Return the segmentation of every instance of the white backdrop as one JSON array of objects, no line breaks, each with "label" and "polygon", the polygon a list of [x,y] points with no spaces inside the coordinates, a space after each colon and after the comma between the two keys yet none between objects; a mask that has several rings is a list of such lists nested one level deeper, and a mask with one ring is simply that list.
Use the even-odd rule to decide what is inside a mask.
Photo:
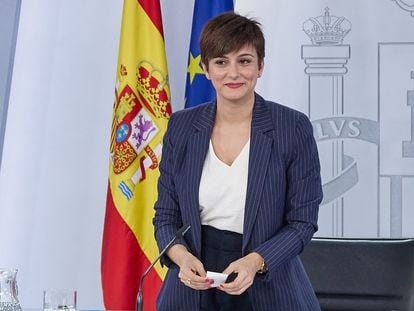
[{"label": "white backdrop", "polygon": [[[108,169],[108,151],[122,6],[122,0],[28,0],[22,2],[21,14],[0,179],[0,266],[19,267],[20,300],[24,308],[40,308],[42,290],[48,288],[74,288],[78,290],[79,308],[84,309],[102,308],[100,277],[100,254]],[[326,141],[319,141],[325,182],[342,174],[347,167],[345,160],[351,157],[354,165],[348,172],[356,172],[338,186],[352,185],[336,199],[321,207],[320,235],[337,236],[413,236],[414,211],[412,205],[414,189],[413,168],[410,144],[414,138],[410,131],[414,116],[414,103],[410,109],[408,97],[414,85],[409,70],[414,70],[413,51],[413,17],[394,1],[384,0],[338,1],[264,0],[260,1],[236,0],[236,10],[256,17],[262,22],[267,40],[266,70],[257,88],[267,98],[306,112],[314,121],[322,118],[321,124],[336,126],[338,136]],[[323,15],[327,6],[332,15],[347,18],[352,28],[339,48],[352,51],[346,58],[346,72],[340,76],[305,74],[307,52],[303,54],[302,49],[313,45],[302,28],[306,19]],[[161,0],[171,88],[173,110],[181,109],[183,104],[187,57],[194,0]],[[341,136],[343,124],[367,124],[369,133],[373,143],[358,137]],[[331,155],[334,151],[342,164],[336,163],[336,173],[326,173],[326,166],[332,171]],[[321,104],[325,102],[329,105],[335,104],[339,111],[333,112]],[[323,46],[316,53],[330,59]],[[344,118],[330,123],[324,119],[332,117]],[[389,155],[385,150],[398,150]],[[362,119],[362,123],[350,123]]]},{"label": "white backdrop", "polygon": [[[103,307],[100,278],[100,255],[108,173],[108,155],[115,77],[123,0],[27,0],[22,3],[2,164],[0,174],[0,266],[18,267],[19,297],[23,308],[40,308],[42,304],[42,290],[49,288],[74,288],[78,290],[79,308],[99,309]],[[173,101],[175,110],[182,107],[193,4],[191,0],[163,0],[162,5]]]}]

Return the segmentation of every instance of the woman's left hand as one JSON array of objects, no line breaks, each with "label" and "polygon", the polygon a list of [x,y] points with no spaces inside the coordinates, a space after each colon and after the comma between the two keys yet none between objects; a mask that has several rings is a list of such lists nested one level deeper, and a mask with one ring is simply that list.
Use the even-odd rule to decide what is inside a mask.
[{"label": "woman's left hand", "polygon": [[235,280],[229,283],[225,283],[219,286],[219,289],[229,294],[234,295],[240,295],[250,287],[253,283],[256,273],[260,268],[263,262],[263,258],[259,253],[253,252],[231,263],[222,273],[229,275],[232,273],[237,273]]}]

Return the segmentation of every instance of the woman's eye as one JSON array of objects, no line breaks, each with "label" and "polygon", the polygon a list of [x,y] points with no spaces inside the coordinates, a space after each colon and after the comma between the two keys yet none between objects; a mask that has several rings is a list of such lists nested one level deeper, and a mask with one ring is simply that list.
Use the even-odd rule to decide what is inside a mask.
[{"label": "woman's eye", "polygon": [[227,62],[224,60],[218,59],[220,60],[216,60],[215,63],[217,65],[223,65]]},{"label": "woman's eye", "polygon": [[250,64],[251,63],[251,59],[240,59],[240,63],[243,64]]}]

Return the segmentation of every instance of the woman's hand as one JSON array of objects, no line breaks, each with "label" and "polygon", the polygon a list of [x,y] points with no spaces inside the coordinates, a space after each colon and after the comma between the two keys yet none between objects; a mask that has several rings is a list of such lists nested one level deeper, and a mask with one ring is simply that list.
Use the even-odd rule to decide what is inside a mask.
[{"label": "woman's hand", "polygon": [[260,268],[263,262],[263,258],[259,253],[253,252],[231,263],[222,273],[229,275],[232,273],[237,273],[237,276],[233,282],[221,284],[218,288],[225,292],[232,295],[240,295],[248,289],[253,283],[256,273]]},{"label": "woman's hand", "polygon": [[206,276],[206,272],[203,266],[204,265],[181,244],[175,244],[168,250],[167,254],[173,262],[174,262],[179,266],[180,270],[178,276],[183,284],[191,288],[198,290],[202,290],[209,289],[212,282]]}]

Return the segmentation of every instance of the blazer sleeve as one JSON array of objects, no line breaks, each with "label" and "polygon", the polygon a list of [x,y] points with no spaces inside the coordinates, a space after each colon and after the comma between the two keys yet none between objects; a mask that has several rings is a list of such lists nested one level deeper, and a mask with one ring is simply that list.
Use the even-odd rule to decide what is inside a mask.
[{"label": "blazer sleeve", "polygon": [[304,115],[300,114],[294,133],[294,137],[291,137],[293,145],[291,159],[286,168],[286,173],[287,185],[285,202],[284,225],[277,234],[262,244],[254,250],[263,256],[268,268],[268,272],[266,278],[272,277],[272,272],[276,271],[280,265],[299,254],[311,239],[313,235],[317,230],[317,222],[319,206],[323,196],[322,193],[319,158],[315,140],[313,136],[313,131],[312,126],[308,118]]},{"label": "blazer sleeve", "polygon": [[[175,235],[177,231],[182,225],[182,219],[174,182],[174,154],[173,135],[175,123],[174,116],[174,113],[170,118],[167,130],[163,138],[162,157],[159,168],[160,174],[158,181],[158,198],[155,204],[155,215],[153,221],[155,232],[155,237],[160,251],[163,250]],[[160,258],[161,264],[170,267],[174,266],[174,263],[166,255]],[[176,240],[174,244],[182,244],[188,248],[184,239],[182,238]]]}]

